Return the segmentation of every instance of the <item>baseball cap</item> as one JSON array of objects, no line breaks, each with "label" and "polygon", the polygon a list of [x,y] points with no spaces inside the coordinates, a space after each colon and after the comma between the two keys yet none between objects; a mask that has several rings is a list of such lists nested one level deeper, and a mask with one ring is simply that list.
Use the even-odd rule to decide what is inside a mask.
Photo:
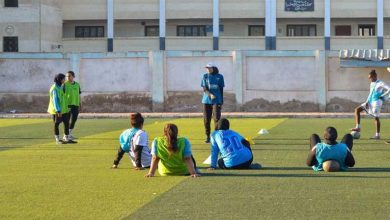
[{"label": "baseball cap", "polygon": [[216,66],[212,63],[209,63],[204,67],[209,68],[215,67]]}]

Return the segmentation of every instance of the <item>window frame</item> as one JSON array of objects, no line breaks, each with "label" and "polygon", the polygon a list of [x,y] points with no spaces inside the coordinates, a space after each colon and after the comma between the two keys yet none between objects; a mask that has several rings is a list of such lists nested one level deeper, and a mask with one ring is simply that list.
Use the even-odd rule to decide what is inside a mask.
[{"label": "window frame", "polygon": [[10,8],[17,7],[15,8],[19,7],[18,0],[4,0],[4,7],[6,8]]},{"label": "window frame", "polygon": [[[157,36],[158,38],[159,34],[159,25],[146,25],[148,26],[144,26],[144,36],[147,37],[155,37]],[[150,28],[157,28],[157,35],[150,35],[146,34],[149,32],[147,30]]]},{"label": "window frame", "polygon": [[[207,36],[206,27],[206,25],[178,25],[176,29],[176,36],[181,37],[202,37]],[[180,29],[183,29],[183,34],[185,35],[180,35]],[[194,35],[194,29],[196,29],[196,31],[197,35]],[[187,33],[188,29],[191,34],[192,35],[188,35]],[[204,33],[204,35],[200,35],[203,33]]]},{"label": "window frame", "polygon": [[[105,27],[100,25],[98,26],[75,26],[75,38],[104,38],[105,36]],[[92,29],[95,29],[96,36],[91,36]],[[102,36],[99,35],[99,31],[100,27],[102,30]],[[81,30],[80,34],[81,33],[83,34],[79,35],[78,35],[79,30]],[[87,35],[89,36],[86,36]]]},{"label": "window frame", "polygon": [[[3,36],[3,52],[19,52],[19,40],[18,36]],[[16,49],[14,50],[8,50],[8,48],[6,44],[8,43],[6,42],[11,42],[8,40],[15,40],[16,38]]]},{"label": "window frame", "polygon": [[[265,25],[248,25],[248,36],[265,36]],[[255,28],[257,27],[262,28],[262,34],[260,35],[253,35],[252,33],[252,29],[250,28]]]},{"label": "window frame", "polygon": [[[289,37],[313,37],[317,36],[317,25],[315,24],[288,24],[286,27],[286,36]],[[294,28],[294,35],[289,35],[289,30],[292,28]],[[303,35],[303,30],[306,26],[307,27],[307,31],[308,35]],[[314,35],[310,35],[310,31],[313,26],[314,28]],[[296,34],[296,31],[299,26],[299,28],[301,32],[301,34],[299,35]]]},{"label": "window frame", "polygon": [[[372,29],[372,35],[369,34],[368,36],[376,36],[376,25],[374,24],[359,24],[358,27],[358,36],[361,37],[368,37],[364,35],[364,29],[369,28],[367,29]],[[360,30],[362,29],[363,31]]]},{"label": "window frame", "polygon": [[[334,34],[336,36],[352,36],[352,25],[335,25]],[[337,28],[342,28],[343,26],[343,28],[348,27],[349,29],[349,33],[351,34],[347,35],[338,35],[337,32]]]}]

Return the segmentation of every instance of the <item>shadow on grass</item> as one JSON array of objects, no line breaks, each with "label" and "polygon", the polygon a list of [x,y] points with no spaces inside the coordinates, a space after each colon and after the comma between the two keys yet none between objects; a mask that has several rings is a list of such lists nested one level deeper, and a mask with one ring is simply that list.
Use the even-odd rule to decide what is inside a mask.
[{"label": "shadow on grass", "polygon": [[[340,175],[333,173],[316,172],[312,171],[314,172],[311,174],[276,174],[248,173],[202,173],[203,178],[204,177],[257,177],[262,178],[266,177],[277,178],[355,178],[382,179],[390,179],[390,176],[356,176],[344,175]],[[346,172],[341,172],[344,173],[348,173]]]},{"label": "shadow on grass", "polygon": [[351,168],[347,171],[350,172],[390,172],[390,167],[385,167],[387,168],[381,167],[360,167],[358,168]]}]

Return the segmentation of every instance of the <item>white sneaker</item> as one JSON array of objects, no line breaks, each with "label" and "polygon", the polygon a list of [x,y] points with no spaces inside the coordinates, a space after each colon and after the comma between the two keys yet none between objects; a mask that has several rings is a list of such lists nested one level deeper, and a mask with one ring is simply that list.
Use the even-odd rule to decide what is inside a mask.
[{"label": "white sneaker", "polygon": [[74,140],[75,139],[70,133],[68,136],[69,141],[70,140]]}]

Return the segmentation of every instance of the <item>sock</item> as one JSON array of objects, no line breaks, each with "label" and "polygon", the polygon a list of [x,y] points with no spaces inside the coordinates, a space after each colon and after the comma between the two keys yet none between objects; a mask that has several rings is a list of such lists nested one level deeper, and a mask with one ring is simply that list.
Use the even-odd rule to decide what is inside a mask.
[{"label": "sock", "polygon": [[68,141],[68,135],[64,135],[64,139],[63,137],[64,141]]},{"label": "sock", "polygon": [[360,124],[356,124],[356,127],[354,128],[360,128],[362,126]]},{"label": "sock", "polygon": [[55,140],[58,141],[59,141],[59,135],[55,135]]},{"label": "sock", "polygon": [[380,136],[380,133],[376,132],[375,136]]},{"label": "sock", "polygon": [[74,129],[69,129],[69,135],[72,135],[72,130]]}]

